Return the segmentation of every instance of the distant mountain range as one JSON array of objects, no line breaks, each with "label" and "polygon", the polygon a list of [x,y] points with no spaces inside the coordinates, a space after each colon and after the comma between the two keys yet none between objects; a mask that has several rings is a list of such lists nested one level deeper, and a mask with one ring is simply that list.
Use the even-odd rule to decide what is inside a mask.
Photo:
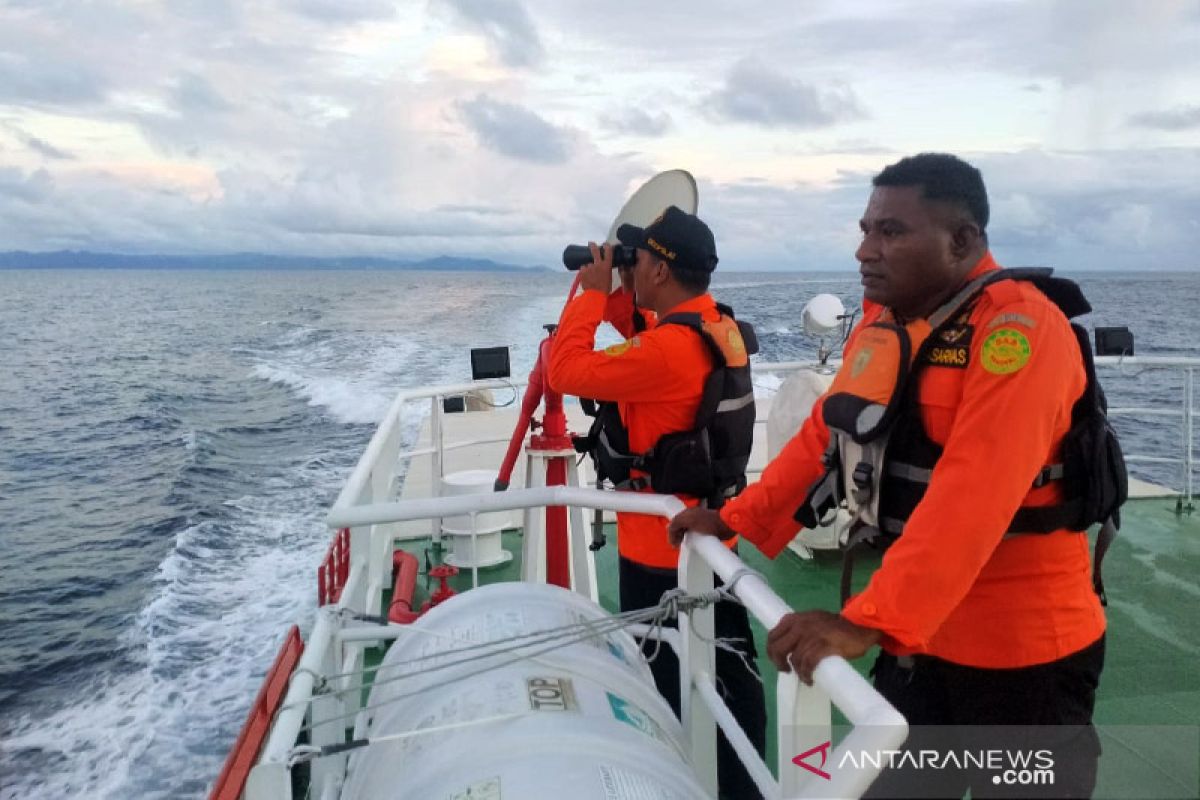
[{"label": "distant mountain range", "polygon": [[9,251],[0,253],[0,269],[254,269],[277,270],[302,269],[348,269],[463,271],[546,271],[544,266],[522,266],[483,259],[442,256],[420,260],[410,260],[370,257],[337,257],[287,256],[244,253],[221,255],[135,255],[81,251],[39,252]]}]

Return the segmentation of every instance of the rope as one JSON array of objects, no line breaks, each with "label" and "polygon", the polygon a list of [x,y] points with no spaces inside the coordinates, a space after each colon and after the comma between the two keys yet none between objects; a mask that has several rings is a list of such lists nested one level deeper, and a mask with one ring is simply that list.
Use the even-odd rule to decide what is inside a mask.
[{"label": "rope", "polygon": [[423,735],[505,721],[530,715],[535,712],[518,712],[437,726],[412,730],[384,736],[356,739],[347,742],[321,746],[303,745],[293,748],[289,753],[287,764],[288,769],[300,764],[322,757],[334,755],[375,744],[412,738]]},{"label": "rope", "polygon": [[[432,654],[363,670],[364,680],[327,694],[340,695],[367,688],[365,673],[374,672],[378,675],[371,684],[373,688],[414,677],[486,660],[487,665],[439,680],[439,686],[444,686],[525,660],[541,663],[538,657],[571,644],[603,637],[634,624],[647,624],[656,635],[654,651],[645,657],[652,662],[657,656],[662,646],[661,629],[673,618],[724,600],[742,604],[732,590],[746,574],[762,575],[751,569],[739,569],[728,584],[691,596],[679,587],[665,592],[657,605],[605,617],[517,635],[502,641],[471,644]],[[523,712],[369,739],[360,739],[319,747],[304,745],[291,749],[288,766],[378,742],[401,739],[423,734],[514,718],[531,712]],[[746,668],[761,683],[762,679],[741,650],[732,645],[744,641],[740,638],[698,637],[714,646],[737,654]],[[354,719],[362,710],[320,720],[301,727],[300,731],[310,733],[316,727]],[[419,694],[425,689],[414,689],[370,706],[372,713],[387,705]],[[458,638],[438,632],[409,627],[411,631],[430,637],[460,642]],[[356,676],[358,671],[326,675],[321,686],[327,686],[336,679]],[[380,678],[383,670],[397,669],[420,664],[425,666]],[[429,665],[431,660],[459,655],[464,657]],[[510,654],[514,655],[496,664],[493,659]],[[311,698],[289,706],[302,706],[311,703]],[[541,646],[532,652],[519,651]]]},{"label": "rope", "polygon": [[[543,635],[540,639],[514,645],[508,639],[501,642],[490,642],[459,648],[456,652],[480,651],[486,648],[496,648],[480,655],[469,656],[446,663],[433,665],[374,681],[372,687],[400,681],[437,670],[442,670],[500,656],[542,644],[547,645],[531,653],[521,653],[499,663],[490,663],[478,669],[442,679],[441,686],[467,679],[499,667],[504,667],[523,660],[537,661],[537,657],[567,645],[600,637],[633,624],[649,622],[654,625],[653,619],[661,610],[657,607],[650,607],[612,617],[587,621],[513,638],[526,638],[532,635]],[[357,711],[321,720],[302,727],[301,732],[311,731],[316,727],[350,719],[356,716]],[[376,709],[412,696],[424,690],[414,690],[375,704],[372,708]],[[362,682],[331,693],[337,695],[363,690],[367,684]],[[388,666],[403,666],[439,658],[443,654],[436,654]],[[424,635],[448,638],[443,634],[413,628],[412,630]],[[302,706],[311,701],[305,700],[290,706]]]},{"label": "rope", "polygon": [[[421,664],[432,660],[494,648],[493,652],[482,653],[479,658],[488,657],[572,635],[578,631],[597,636],[635,624],[645,622],[650,618],[646,612],[657,613],[656,606],[620,614],[600,620],[587,620],[555,628],[550,628],[516,635],[500,641],[470,643],[465,646],[356,671],[326,675],[326,681],[355,676],[361,673],[378,672]],[[449,635],[410,626],[406,626],[408,630],[433,638],[441,638],[456,643],[463,641]],[[477,658],[465,658],[424,668],[418,672],[447,668],[472,661]],[[405,673],[375,680],[371,685],[379,685],[409,677],[417,673]],[[340,694],[367,687],[366,682],[335,692]],[[512,643],[526,639],[532,640],[519,644]]]},{"label": "rope", "polygon": [[[740,580],[748,575],[753,575],[766,582],[765,577],[758,571],[745,566],[734,573],[729,582],[701,594],[688,596],[682,589],[678,588],[666,591],[660,600],[660,607],[665,606],[672,610],[652,628],[656,635],[654,648],[650,653],[645,655],[647,661],[652,663],[658,656],[661,650],[661,629],[664,620],[677,615],[676,611],[681,610],[686,613],[696,608],[705,608],[719,601],[727,601],[741,605],[745,605],[735,593],[735,587]],[[693,629],[692,633],[702,641],[737,656],[747,671],[762,685],[763,679],[748,658],[744,649],[735,645],[747,643],[742,637],[706,637]]]}]

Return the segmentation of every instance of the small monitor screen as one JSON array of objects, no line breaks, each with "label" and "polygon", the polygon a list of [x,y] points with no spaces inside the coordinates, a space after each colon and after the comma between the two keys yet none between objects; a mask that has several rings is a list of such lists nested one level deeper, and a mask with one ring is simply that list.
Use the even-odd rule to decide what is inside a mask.
[{"label": "small monitor screen", "polygon": [[505,378],[510,377],[510,369],[509,352],[507,347],[492,347],[471,349],[472,376],[474,380]]},{"label": "small monitor screen", "polygon": [[1132,332],[1126,327],[1095,327],[1095,353],[1102,356],[1109,355],[1130,356],[1134,355],[1134,340]]}]

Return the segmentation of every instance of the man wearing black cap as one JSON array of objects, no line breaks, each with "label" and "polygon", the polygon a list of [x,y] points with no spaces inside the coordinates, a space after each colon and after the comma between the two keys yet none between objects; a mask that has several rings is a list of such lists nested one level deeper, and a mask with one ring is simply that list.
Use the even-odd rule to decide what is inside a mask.
[{"label": "man wearing black cap", "polygon": [[[606,442],[620,442],[632,456],[647,453],[668,436],[696,430],[708,379],[719,367],[727,372],[726,386],[743,385],[746,395],[722,406],[736,409],[705,424],[712,442],[740,439],[734,446],[749,454],[754,413],[745,333],[727,308],[719,307],[707,290],[718,260],[712,231],[699,218],[672,206],[645,229],[626,225],[617,231],[620,243],[638,248],[636,263],[622,278],[623,289],[612,295],[612,249],[589,244],[594,261],[580,270],[581,293],[563,311],[549,363],[549,384],[562,393],[604,401],[599,417]],[[664,592],[677,586],[678,551],[668,541],[665,520],[656,516],[624,513],[617,515],[621,610],[631,610],[656,605]],[[741,640],[738,647],[747,658],[718,649],[716,668],[724,699],[761,754],[765,747],[765,709],[761,681],[748,668],[756,654],[745,608],[723,601],[715,609],[716,636]],[[761,796],[722,734],[718,742],[720,796],[742,800]],[[679,664],[674,652],[663,646],[651,666],[659,689],[679,714]],[[724,497],[745,485],[744,473],[732,481],[717,479],[717,491],[679,492],[680,499],[692,507],[701,501],[718,508]],[[678,492],[658,485],[650,473],[625,464],[621,479],[613,478],[620,488]],[[595,351],[595,330],[606,318],[630,339],[601,351]],[[621,301],[627,302],[630,287],[635,304],[655,315],[640,333],[632,326],[633,310],[620,314]],[[652,652],[654,642],[646,642],[643,650]]]}]

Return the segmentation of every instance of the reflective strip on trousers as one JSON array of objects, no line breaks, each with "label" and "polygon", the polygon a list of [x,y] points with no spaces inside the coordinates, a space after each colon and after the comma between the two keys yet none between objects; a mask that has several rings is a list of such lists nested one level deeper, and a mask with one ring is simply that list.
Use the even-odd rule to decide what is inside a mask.
[{"label": "reflective strip on trousers", "polygon": [[737,398],[722,400],[717,406],[716,413],[724,413],[739,410],[748,406],[754,403],[754,396],[752,392]]}]

